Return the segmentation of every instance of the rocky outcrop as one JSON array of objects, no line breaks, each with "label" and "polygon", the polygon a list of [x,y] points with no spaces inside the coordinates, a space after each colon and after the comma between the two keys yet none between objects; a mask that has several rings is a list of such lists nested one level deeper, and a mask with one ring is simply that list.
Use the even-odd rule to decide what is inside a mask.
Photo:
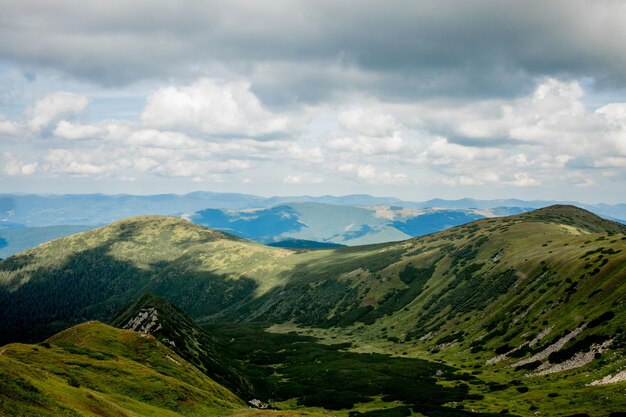
[{"label": "rocky outcrop", "polygon": [[123,328],[147,334],[151,334],[161,329],[161,325],[158,321],[158,314],[156,308],[146,308],[139,310],[135,317],[128,321],[128,322]]}]

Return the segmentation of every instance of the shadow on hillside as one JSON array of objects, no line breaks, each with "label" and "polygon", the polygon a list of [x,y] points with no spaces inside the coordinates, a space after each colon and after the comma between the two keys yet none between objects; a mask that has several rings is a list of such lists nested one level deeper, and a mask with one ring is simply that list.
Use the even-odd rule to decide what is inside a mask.
[{"label": "shadow on hillside", "polygon": [[22,256],[8,258],[0,266],[1,271],[13,271],[16,277],[28,280],[14,291],[0,290],[0,345],[12,342],[27,342],[40,341],[72,325],[89,320],[100,320],[105,322],[124,305],[145,292],[152,292],[179,306],[195,317],[212,315],[240,300],[251,299],[257,286],[253,280],[245,278],[234,280],[222,275],[199,271],[194,260],[182,258],[165,265],[155,265],[147,269],[138,268],[131,262],[116,259],[109,254],[111,243],[106,244],[74,254],[53,268],[38,268],[31,272],[23,272],[22,268],[34,261],[32,257]]},{"label": "shadow on hillside", "polygon": [[[324,322],[329,309],[338,305],[354,306],[357,294],[348,282],[332,279],[316,282],[319,277],[330,278],[357,263],[374,273],[401,254],[391,251],[366,258],[346,257],[334,268],[311,269],[306,265],[300,265],[296,272],[302,280],[282,288],[276,288],[255,299],[256,282],[248,278],[233,279],[210,271],[201,271],[199,261],[190,254],[168,263],[158,263],[146,269],[138,268],[132,262],[117,260],[109,254],[112,242],[103,245],[74,254],[53,268],[36,269],[27,281],[14,292],[0,292],[0,344],[15,341],[39,341],[69,326],[88,320],[106,321],[124,305],[145,292],[152,292],[179,306],[193,317],[217,317],[229,311],[242,315],[259,311],[258,317],[271,317],[277,321],[293,319],[305,324]],[[384,415],[407,415],[411,409],[431,417],[444,416],[480,416],[464,410],[445,407],[446,403],[478,398],[469,394],[468,383],[480,383],[471,375],[457,375],[452,367],[417,359],[396,358],[378,354],[360,354],[343,350],[346,346],[326,346],[308,338],[292,335],[275,336],[261,331],[254,332],[241,325],[234,325],[236,342],[223,345],[223,351],[239,355],[237,359],[248,363],[253,376],[267,382],[267,395],[278,400],[297,398],[300,405],[324,407],[331,410],[350,408],[356,404],[369,402],[378,395],[394,409]],[[3,270],[18,271],[34,259],[15,257],[1,264]],[[379,410],[373,414],[350,413],[352,417],[381,415]],[[438,380],[446,380],[449,384],[443,387]],[[275,374],[275,366],[279,366],[281,376]],[[125,239],[133,238],[130,232]]]},{"label": "shadow on hillside", "polygon": [[[122,240],[132,240],[134,235],[133,225],[124,225],[118,235],[99,246],[75,253],[54,267],[27,269],[36,259],[26,254],[12,257],[0,264],[0,272],[12,272],[12,282],[25,282],[19,286],[8,286],[9,290],[0,290],[0,343],[39,341],[72,325],[88,320],[106,321],[122,306],[146,292],[157,294],[181,308],[195,319],[234,321],[294,322],[305,325],[329,326],[350,324],[369,312],[372,307],[360,307],[359,290],[346,280],[331,279],[354,269],[363,268],[375,273],[401,257],[403,250],[391,250],[367,256],[365,249],[341,251],[341,256],[311,265],[303,263],[287,273],[292,281],[287,286],[274,288],[258,297],[254,297],[259,284],[255,280],[245,277],[234,278],[208,270],[194,254],[186,254],[170,262],[158,262],[147,268],[139,268],[130,261],[115,259],[110,253],[113,244]],[[339,312],[332,321],[327,318],[331,311]]]}]

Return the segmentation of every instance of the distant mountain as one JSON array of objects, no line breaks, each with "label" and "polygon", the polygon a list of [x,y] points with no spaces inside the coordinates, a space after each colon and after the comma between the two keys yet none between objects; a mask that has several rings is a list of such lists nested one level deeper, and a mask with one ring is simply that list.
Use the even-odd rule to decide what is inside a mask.
[{"label": "distant mountain", "polygon": [[[4,258],[50,240],[133,216],[151,214],[174,215],[254,241],[267,244],[275,242],[297,240],[351,246],[396,241],[432,233],[463,224],[480,218],[518,214],[557,203],[550,201],[527,201],[515,199],[489,200],[477,200],[468,198],[457,200],[434,199],[423,202],[414,202],[386,197],[375,197],[363,194],[340,196],[293,196],[268,198],[245,194],[227,193],[195,192],[183,195],[168,194],[143,196],[129,195],[38,195],[0,194],[0,258]],[[605,204],[589,205],[575,204],[612,220],[626,225],[626,204],[609,205]]]},{"label": "distant mountain", "polygon": [[209,207],[239,209],[264,206],[265,198],[251,195],[228,193],[195,192],[190,194],[180,195],[169,194],[144,196],[132,195],[105,195],[101,194],[69,195],[36,195],[0,194],[0,222],[12,222],[31,227],[57,225],[104,225],[123,218],[145,214],[159,214],[170,215],[180,213],[189,213]]},{"label": "distant mountain", "polygon": [[0,229],[0,258],[5,258],[12,255],[26,250],[51,240],[88,230],[93,226],[76,226],[55,226],[33,227],[19,227],[8,229]]},{"label": "distant mountain", "polygon": [[326,249],[333,248],[344,247],[345,245],[307,240],[297,239],[287,239],[273,242],[267,244],[268,246],[277,247],[296,249]]},{"label": "distant mountain", "polygon": [[555,204],[572,204],[586,209],[602,216],[617,219],[626,219],[626,204],[585,204],[574,202],[544,201],[529,201],[514,199],[488,200],[463,199],[455,200],[434,199],[422,202],[406,201],[389,197],[376,197],[363,194],[340,196],[303,196],[263,197],[245,194],[229,193],[196,192],[183,195],[168,194],[143,196],[122,194],[118,195],[89,194],[79,195],[50,195],[0,194],[0,230],[10,223],[30,227],[60,225],[86,225],[99,226],[128,217],[147,214],[178,215],[191,214],[207,208],[237,210],[263,208],[294,203],[315,203],[345,206],[376,206],[380,205],[420,210],[433,208],[490,210],[498,208],[502,210],[509,208],[535,209]]},{"label": "distant mountain", "polygon": [[[304,240],[343,245],[356,245],[397,241],[436,232],[481,218],[495,216],[491,210],[457,209],[435,209],[417,210],[394,206],[379,205],[375,206],[346,206],[307,202],[283,204],[264,209],[244,210],[237,211],[233,210],[205,209],[186,217],[194,223],[217,229],[248,239],[276,246],[272,242],[288,239]],[[519,212],[525,210],[517,208],[510,211]],[[507,209],[498,209],[499,214]]]}]

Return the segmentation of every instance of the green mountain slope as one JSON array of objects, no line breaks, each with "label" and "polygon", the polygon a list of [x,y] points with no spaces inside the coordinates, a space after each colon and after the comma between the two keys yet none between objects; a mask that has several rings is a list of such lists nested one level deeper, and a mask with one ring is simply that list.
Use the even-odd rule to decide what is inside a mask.
[{"label": "green mountain slope", "polygon": [[205,415],[226,416],[244,410],[245,406],[235,395],[210,379],[180,357],[164,346],[153,337],[134,332],[115,329],[97,322],[90,322],[65,330],[39,345],[10,344],[2,348],[0,358],[0,414],[15,416],[56,416],[60,415],[103,416],[194,416]]},{"label": "green mountain slope", "polygon": [[182,311],[161,298],[152,294],[145,294],[122,309],[111,321],[111,325],[120,328],[129,329],[153,336],[210,377],[245,399],[251,401],[254,397],[254,391],[252,386],[245,376],[244,371],[228,354],[216,346],[216,342],[212,336],[201,328]]},{"label": "green mountain slope", "polygon": [[[0,262],[0,337],[7,341],[37,338],[86,319],[107,320],[118,309],[145,292],[152,292],[179,306],[197,322],[265,322],[275,332],[295,331],[318,336],[328,341],[349,342],[354,352],[384,352],[438,360],[484,376],[472,391],[486,399],[463,403],[482,412],[498,413],[505,409],[516,415],[533,415],[538,408],[544,414],[566,416],[584,411],[595,417],[623,409],[624,372],[626,308],[626,227],[571,206],[554,206],[521,215],[482,220],[427,236],[396,243],[310,251],[279,249],[256,244],[174,218],[150,216],[131,219],[46,244]],[[566,394],[555,400],[553,389]],[[196,342],[182,337],[189,346]],[[202,368],[204,361],[191,362]]]},{"label": "green mountain slope", "polygon": [[[421,359],[393,357],[381,354],[357,353],[349,351],[350,344],[328,344],[311,337],[291,334],[272,334],[255,325],[228,323],[216,323],[203,327],[198,326],[181,311],[157,296],[147,294],[124,308],[113,320],[113,324],[129,326],[154,335],[184,358],[188,358],[211,376],[224,372],[232,372],[232,363],[236,364],[237,371],[244,375],[255,397],[282,409],[294,410],[323,408],[329,410],[336,416],[405,416],[414,411],[426,416],[456,415],[489,417],[485,414],[461,412],[445,404],[478,398],[470,393],[470,383],[483,383],[478,378],[459,375],[453,367]],[[507,413],[488,414],[505,417]]]},{"label": "green mountain slope", "polygon": [[[173,218],[154,216],[136,218],[52,242],[0,262],[0,275],[3,337],[34,337],[86,319],[106,320],[125,303],[148,291],[163,296],[197,319],[257,320],[272,323],[290,322],[319,326],[345,326],[359,323],[384,325],[386,318],[401,319],[405,324],[396,337],[419,339],[457,316],[478,311],[498,312],[503,308],[502,297],[520,305],[536,297],[542,289],[554,304],[571,283],[535,285],[547,270],[560,272],[554,280],[584,281],[585,285],[567,290],[580,296],[595,291],[620,276],[626,254],[621,236],[625,227],[572,207],[556,206],[517,216],[483,220],[428,236],[397,243],[313,251],[296,251],[259,245]],[[563,319],[574,311],[571,303],[578,298],[570,296],[567,303],[559,302],[556,314]],[[525,290],[524,298],[512,291],[519,287]]]},{"label": "green mountain slope", "polygon": [[[49,242],[38,247],[9,258],[0,263],[0,304],[1,328],[0,343],[17,340],[38,340],[68,326],[89,319],[107,320],[125,304],[147,291],[170,295],[175,301],[189,300],[179,304],[195,313],[212,314],[242,296],[252,296],[286,279],[280,276],[280,272],[289,268],[288,263],[275,262],[290,255],[292,251],[255,244],[175,218],[159,216],[146,216],[123,221],[101,228]],[[199,298],[187,297],[190,293],[199,294]]]}]

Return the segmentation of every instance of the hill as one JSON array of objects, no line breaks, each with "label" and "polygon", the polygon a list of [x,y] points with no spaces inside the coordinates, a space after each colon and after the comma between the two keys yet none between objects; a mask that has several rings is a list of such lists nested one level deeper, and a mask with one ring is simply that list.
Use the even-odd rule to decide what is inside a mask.
[{"label": "hill", "polygon": [[148,415],[179,416],[207,415],[224,416],[245,410],[245,405],[236,396],[207,377],[151,336],[129,331],[122,331],[97,322],[88,322],[66,330],[37,345],[10,344],[2,348],[0,358],[0,414],[15,416],[48,416],[71,415],[98,416]]},{"label": "hill", "polygon": [[[466,404],[484,411],[498,412],[505,408],[518,415],[527,415],[529,405],[564,416],[599,407],[600,391],[615,393],[617,400],[605,401],[604,409],[621,410],[620,384],[598,385],[605,381],[618,381],[624,362],[626,245],[625,226],[598,217],[582,209],[569,206],[554,206],[519,215],[481,220],[427,236],[395,243],[310,251],[281,249],[260,245],[178,219],[155,216],[136,218],[46,244],[0,262],[1,335],[15,340],[35,338],[84,319],[110,318],[116,310],[148,290],[179,306],[197,322],[265,322],[276,332],[295,331],[330,341],[350,343],[355,352],[391,352],[397,355],[437,360],[484,374],[485,385],[473,388],[490,401]],[[547,396],[556,388],[577,398],[571,405],[566,396],[556,399]]]},{"label": "hill", "polygon": [[88,322],[65,330],[36,345],[14,344],[4,345],[0,351],[0,414],[14,416],[90,416],[107,417],[136,416],[157,416],[178,417],[182,416],[293,417],[324,417],[320,414],[289,412],[278,414],[270,411],[252,410],[230,391],[217,383],[149,334],[114,328],[98,322]]},{"label": "hill", "polygon": [[145,294],[123,308],[111,321],[111,325],[120,328],[128,329],[151,335],[173,350],[204,373],[229,389],[245,400],[254,400],[254,390],[251,383],[246,379],[243,368],[229,357],[227,353],[218,348],[214,339],[211,335],[203,330],[181,310],[159,297],[152,294]]},{"label": "hill", "polygon": [[[246,376],[246,381],[254,398],[291,412],[297,410],[328,409],[336,416],[407,416],[413,411],[426,416],[457,415],[479,417],[486,414],[460,412],[446,404],[476,398],[469,391],[471,386],[461,381],[482,382],[476,377],[468,378],[458,374],[453,367],[417,358],[396,358],[381,354],[349,352],[350,344],[325,343],[313,337],[291,334],[269,334],[256,325],[246,325],[231,323],[216,323],[202,327],[197,325],[180,310],[155,295],[147,294],[126,307],[113,319],[113,324],[134,327],[154,336],[182,357],[199,364],[199,369],[212,376],[219,372],[214,363],[236,363],[239,372]],[[491,414],[504,417],[507,413]]]}]

